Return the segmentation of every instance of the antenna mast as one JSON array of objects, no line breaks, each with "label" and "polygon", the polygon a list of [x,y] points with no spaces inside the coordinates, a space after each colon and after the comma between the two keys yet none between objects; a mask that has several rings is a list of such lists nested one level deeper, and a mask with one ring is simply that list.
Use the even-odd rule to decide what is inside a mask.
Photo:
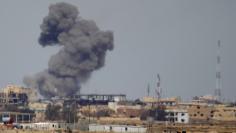
[{"label": "antenna mast", "polygon": [[156,92],[157,97],[158,101],[158,103],[161,98],[162,89],[161,89],[160,85],[161,81],[160,76],[161,75],[157,74],[157,89],[155,90]]},{"label": "antenna mast", "polygon": [[150,84],[148,84],[147,89],[147,94],[149,98],[150,95]]},{"label": "antenna mast", "polygon": [[218,40],[217,49],[217,56],[216,71],[216,84],[215,95],[217,100],[220,101],[221,101],[221,90],[222,86],[221,79],[221,59],[220,52],[221,44],[220,40]]}]

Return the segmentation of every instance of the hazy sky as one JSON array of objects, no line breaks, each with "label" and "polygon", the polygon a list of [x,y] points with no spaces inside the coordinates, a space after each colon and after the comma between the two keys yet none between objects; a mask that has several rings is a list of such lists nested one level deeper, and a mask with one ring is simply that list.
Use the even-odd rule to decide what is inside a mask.
[{"label": "hazy sky", "polygon": [[[152,96],[156,85],[156,74],[160,73],[162,81],[161,85],[163,89],[163,96],[169,97],[174,96],[181,96],[185,99],[191,99],[192,96],[198,95],[213,94],[216,83],[215,75],[216,67],[216,52],[217,40],[221,40],[222,44],[222,64],[221,68],[222,72],[222,83],[223,85],[222,94],[225,99],[236,100],[236,69],[236,1],[232,0],[164,0],[104,0],[91,1],[93,0],[67,0],[67,2],[76,5],[79,9],[81,17],[96,21],[97,25],[103,30],[112,30],[114,34],[115,49],[107,54],[105,67],[93,73],[91,78],[83,87],[81,91],[84,93],[123,93],[132,98],[142,97],[147,95],[147,84],[150,84]],[[26,0],[17,1],[9,0],[5,0],[0,2],[0,37],[1,41],[0,56],[0,87],[4,87],[9,84],[23,85],[22,80],[24,76],[34,74],[41,71],[46,68],[49,58],[59,50],[59,47],[50,47],[42,48],[37,42],[40,32],[40,25],[44,16],[48,15],[48,6],[59,1],[53,0],[42,0],[38,1]]]}]

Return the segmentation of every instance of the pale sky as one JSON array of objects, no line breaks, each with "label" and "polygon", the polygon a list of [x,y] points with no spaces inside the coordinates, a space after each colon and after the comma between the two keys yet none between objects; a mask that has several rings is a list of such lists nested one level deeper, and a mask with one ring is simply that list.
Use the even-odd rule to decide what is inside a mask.
[{"label": "pale sky", "polygon": [[[147,85],[150,84],[152,96],[156,85],[156,74],[160,72],[161,80],[161,85],[163,89],[163,97],[180,96],[186,100],[190,100],[192,96],[199,96],[207,94],[214,94],[214,88],[216,88],[216,80],[215,76],[216,68],[216,52],[217,40],[221,40],[222,44],[221,53],[222,62],[221,66],[222,76],[222,96],[226,99],[236,100],[236,89],[235,85],[236,81],[236,58],[236,1],[232,0],[145,0],[99,0],[95,1],[89,0],[67,0],[65,1],[78,7],[80,12],[80,16],[86,19],[94,20],[102,30],[113,30],[115,49],[107,54],[105,67],[93,73],[91,78],[87,83],[82,86],[81,93],[118,93],[127,94],[129,99],[134,99],[147,95]],[[17,1],[9,0],[1,1],[0,8],[0,37],[1,41],[0,56],[0,87],[4,87],[9,84],[23,85],[22,79],[26,75],[30,75],[41,71],[46,68],[49,58],[59,50],[59,47],[50,47],[42,48],[37,42],[40,32],[40,25],[43,19],[48,13],[48,5],[63,1],[51,0],[42,0],[38,1],[26,0]]]}]

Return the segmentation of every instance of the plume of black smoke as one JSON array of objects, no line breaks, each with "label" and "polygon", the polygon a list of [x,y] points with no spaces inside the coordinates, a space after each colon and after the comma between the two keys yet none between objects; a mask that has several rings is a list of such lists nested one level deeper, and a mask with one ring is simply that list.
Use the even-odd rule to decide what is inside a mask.
[{"label": "plume of black smoke", "polygon": [[96,25],[94,21],[89,20],[85,20],[78,16],[79,12],[75,6],[65,3],[59,3],[49,6],[49,14],[44,18],[43,22],[40,27],[42,31],[40,35],[39,40],[40,45],[44,46],[60,45],[62,47],[59,52],[51,57],[48,64],[48,69],[33,76],[29,76],[25,77],[23,81],[28,87],[37,88],[42,95],[46,97],[57,96],[67,96],[75,93],[80,90],[80,84],[86,81],[90,76],[93,71],[98,69],[104,66],[106,52],[113,49],[113,33],[109,31],[101,31]]}]

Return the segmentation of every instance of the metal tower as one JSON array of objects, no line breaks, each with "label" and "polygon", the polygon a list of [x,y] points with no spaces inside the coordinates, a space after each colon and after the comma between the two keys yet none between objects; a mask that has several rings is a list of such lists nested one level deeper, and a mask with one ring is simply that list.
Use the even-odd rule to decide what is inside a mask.
[{"label": "metal tower", "polygon": [[150,84],[148,84],[147,89],[147,95],[149,98],[150,94]]},{"label": "metal tower", "polygon": [[217,47],[217,55],[216,70],[216,84],[215,95],[218,101],[221,101],[221,90],[222,86],[221,77],[221,55],[220,57],[221,53],[220,55],[221,44],[220,40],[218,40]]},{"label": "metal tower", "polygon": [[155,90],[157,95],[158,101],[160,100],[161,96],[162,90],[160,86],[161,81],[160,76],[161,75],[157,74],[157,89]]}]

